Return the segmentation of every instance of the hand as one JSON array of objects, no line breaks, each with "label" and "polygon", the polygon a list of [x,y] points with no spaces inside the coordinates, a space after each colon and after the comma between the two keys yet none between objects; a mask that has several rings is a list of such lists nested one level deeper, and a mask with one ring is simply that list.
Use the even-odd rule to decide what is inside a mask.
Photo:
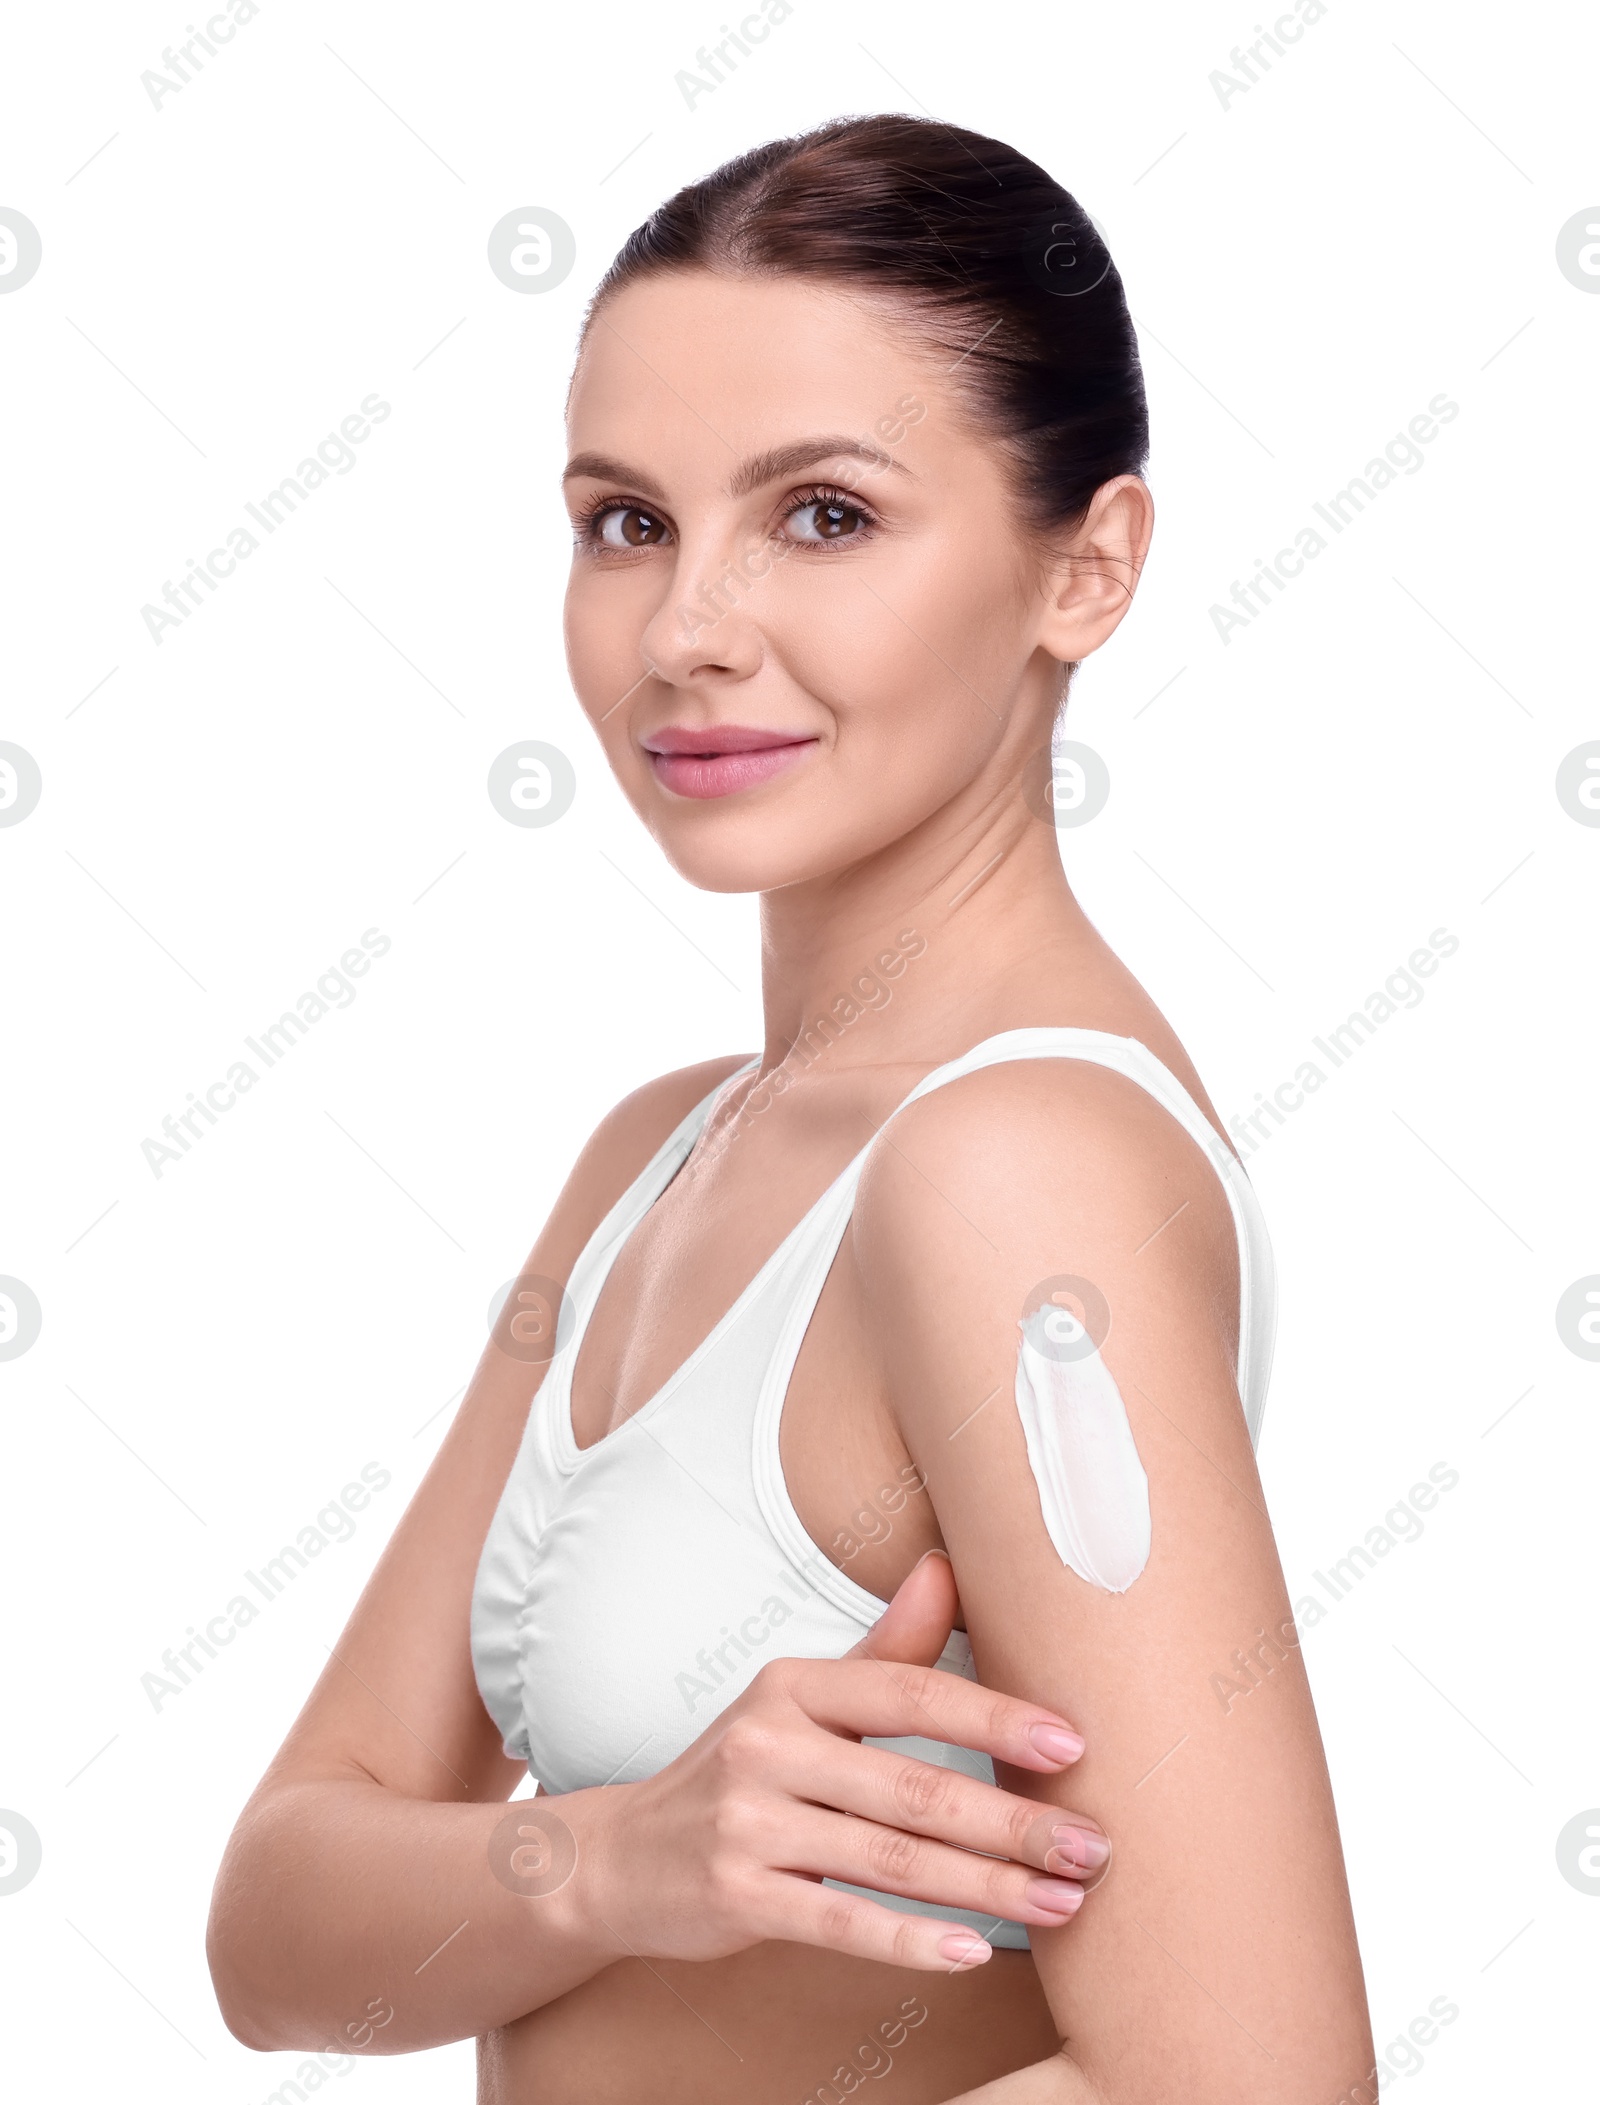
[{"label": "hand", "polygon": [[1054,1775],[1081,1756],[1084,1742],[1059,1715],[933,1668],[960,1608],[949,1559],[935,1550],[915,1567],[868,1635],[840,1660],[775,1659],[675,1762],[641,1783],[567,1794],[551,1802],[575,1830],[579,1859],[577,1904],[637,1956],[706,1961],[773,1939],[800,1942],[904,1967],[948,1971],[986,1962],[992,1948],[963,1925],[896,1911],[820,1884],[824,1877],[1051,1928],[1066,1922],[1083,1900],[1083,1887],[1062,1874],[1104,1862],[1106,1843],[1095,1824],[953,1771],[860,1743],[862,1738],[918,1735],[979,1750],[1016,1767]]}]

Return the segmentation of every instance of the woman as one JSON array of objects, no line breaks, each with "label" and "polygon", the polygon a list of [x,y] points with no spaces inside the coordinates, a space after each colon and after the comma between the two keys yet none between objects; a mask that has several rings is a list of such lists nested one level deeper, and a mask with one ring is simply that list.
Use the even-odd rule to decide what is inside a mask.
[{"label": "woman", "polygon": [[[762,895],[764,1048],[664,1076],[626,1098],[591,1137],[523,1271],[453,1426],[305,1710],[241,1819],[218,1882],[209,1949],[225,2018],[254,2047],[392,2053],[477,2035],[485,2105],[838,2099],[873,2075],[899,2101],[1305,2101],[1363,2096],[1371,2045],[1328,1776],[1252,1453],[1271,1351],[1272,1266],[1253,1195],[1182,1045],[1076,904],[1059,859],[1050,739],[1072,672],[1126,614],[1151,535],[1143,384],[1119,278],[1082,209],[1035,165],[989,138],[907,118],[848,120],[747,155],[672,200],[627,243],[589,310],[568,406],[575,553],[566,620],[573,684],[624,790],[674,866],[702,888]],[[541,1793],[503,1806],[531,1766]]]}]

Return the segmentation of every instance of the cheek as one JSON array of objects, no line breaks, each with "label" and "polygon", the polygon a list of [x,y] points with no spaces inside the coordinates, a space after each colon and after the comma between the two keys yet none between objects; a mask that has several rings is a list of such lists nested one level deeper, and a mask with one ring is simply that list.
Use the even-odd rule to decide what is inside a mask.
[{"label": "cheek", "polygon": [[814,648],[796,675],[829,706],[837,730],[828,763],[791,810],[793,838],[826,867],[883,849],[907,835],[958,796],[982,771],[1001,735],[1001,723],[913,637],[897,624],[878,622],[848,641],[855,645],[834,662],[832,646]]},{"label": "cheek", "polygon": [[833,710],[839,725],[841,765],[888,768],[907,781],[965,777],[999,740],[1024,664],[1014,581],[961,560],[958,552],[919,548],[889,551],[883,559],[819,578],[831,558],[817,559],[808,575],[786,577],[767,626],[791,679]]},{"label": "cheek", "polygon": [[637,703],[657,686],[650,680],[643,646],[645,634],[660,605],[665,580],[656,566],[641,564],[634,572],[598,575],[577,565],[569,579],[563,621],[567,666],[574,694],[599,739],[607,763],[629,803],[655,832],[660,816],[660,794],[649,763],[634,740]]},{"label": "cheek", "polygon": [[562,614],[566,661],[573,692],[598,738],[610,770],[634,810],[649,821],[650,805],[659,802],[649,764],[633,740],[634,703],[646,671],[641,639],[658,597],[641,578],[596,580],[576,569],[569,582]]},{"label": "cheek", "polygon": [[576,696],[591,719],[599,726],[620,694],[645,669],[640,642],[660,592],[643,575],[598,577],[576,566],[569,579],[563,610],[563,629],[568,666]]}]

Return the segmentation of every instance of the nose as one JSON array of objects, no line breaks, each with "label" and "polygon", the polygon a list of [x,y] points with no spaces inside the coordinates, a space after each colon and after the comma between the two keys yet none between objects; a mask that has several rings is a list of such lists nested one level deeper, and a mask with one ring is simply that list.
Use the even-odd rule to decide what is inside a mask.
[{"label": "nose", "polygon": [[759,595],[775,557],[764,547],[732,550],[725,545],[685,546],[664,593],[640,640],[644,657],[662,677],[677,685],[701,678],[732,681],[750,678],[763,662],[764,642],[758,615]]}]

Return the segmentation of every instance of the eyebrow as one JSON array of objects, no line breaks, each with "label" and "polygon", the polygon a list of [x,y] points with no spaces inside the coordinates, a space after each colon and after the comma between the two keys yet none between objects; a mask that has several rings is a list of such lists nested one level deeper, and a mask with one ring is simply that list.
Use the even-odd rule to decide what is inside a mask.
[{"label": "eyebrow", "polygon": [[[827,434],[798,440],[747,458],[735,471],[728,484],[728,494],[737,498],[765,485],[831,458],[852,457],[903,474],[910,472],[885,451],[860,438],[836,434]],[[563,480],[585,477],[624,484],[659,503],[666,503],[665,493],[651,478],[604,454],[588,452],[575,455],[564,471]]]},{"label": "eyebrow", "polygon": [[886,451],[861,438],[834,434],[801,439],[747,459],[735,471],[728,486],[730,496],[743,496],[771,481],[781,479],[830,458],[849,457],[871,462],[876,468],[888,467],[904,475],[909,472]]}]

